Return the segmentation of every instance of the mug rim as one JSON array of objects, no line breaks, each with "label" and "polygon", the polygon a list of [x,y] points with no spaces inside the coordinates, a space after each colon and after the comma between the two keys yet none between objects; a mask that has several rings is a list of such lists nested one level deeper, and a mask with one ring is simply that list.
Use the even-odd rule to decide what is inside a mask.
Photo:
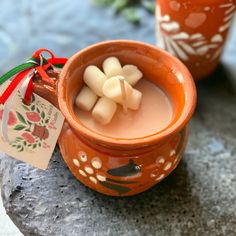
[{"label": "mug rim", "polygon": [[[131,147],[136,146],[145,146],[157,143],[166,138],[178,132],[185,127],[191,118],[196,106],[196,99],[197,97],[195,84],[191,74],[186,67],[181,61],[162,49],[150,44],[138,41],[130,40],[108,40],[93,44],[81,50],[76,53],[70,58],[64,66],[61,72],[59,77],[58,88],[58,99],[59,107],[66,120],[74,131],[79,134],[97,143],[100,143],[106,146],[110,146],[117,147],[122,145],[123,146]],[[169,58],[179,67],[181,71],[184,76],[181,76],[181,82],[183,86],[185,94],[189,94],[188,98],[185,103],[183,108],[182,113],[176,122],[164,129],[159,132],[152,134],[148,136],[135,138],[120,138],[104,136],[101,134],[95,132],[74,120],[74,119],[68,108],[66,99],[64,82],[65,83],[66,74],[69,68],[73,61],[86,51],[95,49],[96,47],[107,46],[114,46],[114,44],[126,44],[142,46],[144,48],[148,48],[152,50],[157,50],[162,55]]]}]

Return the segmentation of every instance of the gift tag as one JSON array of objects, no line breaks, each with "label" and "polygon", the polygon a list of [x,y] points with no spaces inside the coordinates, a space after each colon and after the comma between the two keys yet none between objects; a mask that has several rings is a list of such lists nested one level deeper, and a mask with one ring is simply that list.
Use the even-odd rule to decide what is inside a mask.
[{"label": "gift tag", "polygon": [[[1,132],[0,135],[0,151],[4,152],[18,160],[28,163],[34,166],[45,170],[47,167],[61,130],[64,122],[64,117],[58,109],[46,100],[36,94],[33,94],[31,105],[26,105],[22,102],[22,98],[19,91],[14,98],[13,105],[9,114],[8,123],[8,132],[9,142],[5,142]],[[10,82],[6,82],[4,85],[0,86],[0,95],[6,89]],[[0,107],[0,128],[2,123],[3,107]]]}]

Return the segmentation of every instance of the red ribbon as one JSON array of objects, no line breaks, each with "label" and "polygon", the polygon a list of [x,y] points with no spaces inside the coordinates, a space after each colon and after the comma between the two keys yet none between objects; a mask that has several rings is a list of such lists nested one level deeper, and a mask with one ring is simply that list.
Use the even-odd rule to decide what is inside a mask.
[{"label": "red ribbon", "polygon": [[[32,55],[32,59],[35,59],[40,62],[40,65],[35,64],[35,67],[27,69],[17,74],[0,98],[0,104],[4,105],[7,100],[11,94],[17,86],[22,80],[32,69],[35,70],[34,74],[38,73],[41,76],[42,80],[46,82],[46,83],[53,84],[54,80],[47,75],[46,71],[50,66],[54,65],[65,64],[67,60],[66,58],[56,58],[54,54],[49,50],[44,48],[42,48],[38,50]],[[28,105],[31,101],[32,94],[34,89],[33,81],[32,80],[34,76],[33,75],[27,87],[26,92],[24,98],[24,102]],[[50,54],[51,58],[46,59],[47,64],[43,64],[45,61],[41,55],[42,52],[46,52]]]}]

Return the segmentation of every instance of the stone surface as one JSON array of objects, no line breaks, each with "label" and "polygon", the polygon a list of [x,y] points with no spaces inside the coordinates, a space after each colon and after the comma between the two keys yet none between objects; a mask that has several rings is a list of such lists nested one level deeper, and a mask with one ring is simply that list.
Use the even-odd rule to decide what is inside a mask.
[{"label": "stone surface", "polygon": [[[225,235],[230,236],[236,235],[236,106],[236,31],[235,26],[227,46],[221,64],[213,76],[206,81],[198,82],[198,105],[196,113],[190,124],[190,140],[183,159],[176,171],[165,180],[149,191],[134,197],[124,198],[115,198],[104,196],[85,187],[74,178],[66,166],[57,147],[54,153],[48,171],[43,171],[33,168],[26,164],[14,160],[4,154],[0,154],[0,178],[4,206],[8,214],[14,222],[25,235],[123,235],[156,235],[160,236],[173,235]],[[0,53],[6,57],[0,61],[1,74],[12,66],[20,63],[38,47],[48,47],[60,56],[68,56],[89,44],[108,39],[125,38],[140,40],[155,44],[154,29],[154,18],[145,12],[141,27],[130,26],[122,17],[115,16],[108,10],[92,7],[88,1],[70,1],[70,5],[67,0],[53,1],[40,0],[36,1],[25,1],[1,0],[0,29]]]}]

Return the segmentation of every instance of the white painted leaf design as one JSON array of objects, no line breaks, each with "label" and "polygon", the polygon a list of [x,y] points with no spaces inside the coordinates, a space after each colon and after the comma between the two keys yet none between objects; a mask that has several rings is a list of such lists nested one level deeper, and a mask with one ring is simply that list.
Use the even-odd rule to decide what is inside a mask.
[{"label": "white painted leaf design", "polygon": [[179,42],[179,43],[184,50],[189,54],[191,55],[195,55],[196,53],[194,49],[192,48],[194,47],[192,47],[188,44],[182,41]]},{"label": "white painted leaf design", "polygon": [[162,17],[162,21],[168,21],[166,22],[170,21],[170,16],[169,15],[165,15]]},{"label": "white painted leaf design", "polygon": [[223,40],[222,36],[219,34],[214,35],[211,39],[211,42],[217,43],[218,42],[222,42]]},{"label": "white painted leaf design", "polygon": [[171,38],[166,38],[172,46],[174,50],[180,59],[185,60],[183,61],[187,61],[189,57],[188,56],[179,46],[174,40],[171,40]]},{"label": "white painted leaf design", "polygon": [[176,40],[180,39],[184,40],[182,39],[189,39],[189,35],[188,34],[184,32],[181,32],[172,36],[172,39]]},{"label": "white painted leaf design", "polygon": [[166,44],[166,47],[167,51],[171,53],[172,55],[177,56],[177,55],[173,49],[171,44],[168,39],[165,40]]},{"label": "white painted leaf design", "polygon": [[[236,9],[236,5],[232,3],[225,3],[219,6],[220,8],[224,8],[225,13],[224,14],[223,24],[219,28],[218,33],[212,36],[208,43],[208,41],[203,34],[199,33],[195,33],[190,35],[186,32],[180,32],[181,25],[176,21],[171,21],[170,15],[161,16],[161,13],[159,5],[157,8],[158,32],[158,41],[158,45],[170,52],[171,54],[180,58],[181,60],[186,61],[188,60],[190,55],[203,56],[211,61],[213,61],[219,57],[223,49],[222,42],[223,44],[224,39],[221,33],[226,31],[230,27],[232,19],[234,15],[234,10]],[[198,62],[195,66],[200,65]]]},{"label": "white painted leaf design", "polygon": [[225,11],[226,16],[227,15],[234,11],[236,7],[234,7],[236,6],[232,4],[232,5],[229,9]]},{"label": "white painted leaf design", "polygon": [[192,44],[193,47],[198,47],[203,45],[207,43],[207,41],[199,41],[197,42]]},{"label": "white painted leaf design", "polygon": [[223,46],[219,48],[213,55],[211,59],[211,61],[213,61],[220,56],[223,50]]},{"label": "white painted leaf design", "polygon": [[228,22],[224,25],[219,28],[219,32],[221,32],[221,33],[228,29],[230,27],[231,23],[231,21]]},{"label": "white painted leaf design", "polygon": [[234,15],[234,12],[228,15],[224,18],[224,22],[229,22],[227,21],[231,20]]},{"label": "white painted leaf design", "polygon": [[196,40],[199,39],[197,40],[204,39],[204,37],[201,33],[197,33],[192,35],[191,34],[190,39],[195,40]]},{"label": "white painted leaf design", "polygon": [[179,30],[179,24],[178,23],[174,21],[175,22],[166,23],[162,23],[162,25],[161,25],[163,29],[167,31],[168,32],[175,30]]},{"label": "white painted leaf design", "polygon": [[202,56],[207,53],[208,49],[209,51],[209,46],[207,45],[200,47],[196,49],[197,54]]}]

